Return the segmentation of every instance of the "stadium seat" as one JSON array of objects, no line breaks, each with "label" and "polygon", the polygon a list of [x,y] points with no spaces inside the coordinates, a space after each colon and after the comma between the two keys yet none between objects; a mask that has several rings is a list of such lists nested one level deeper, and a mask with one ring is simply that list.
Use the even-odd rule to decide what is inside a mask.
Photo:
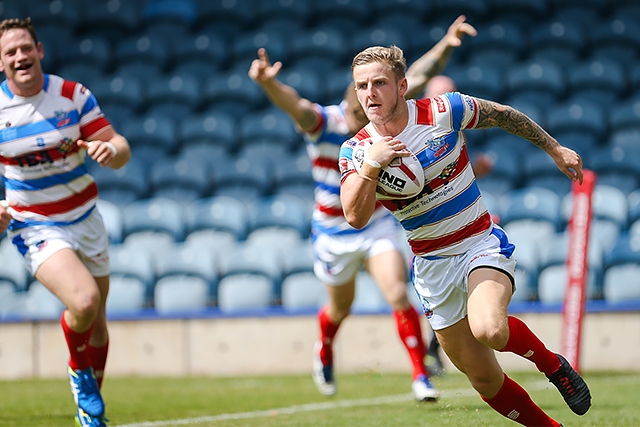
[{"label": "stadium seat", "polygon": [[123,209],[123,226],[124,240],[126,244],[131,235],[142,232],[152,232],[162,234],[168,236],[173,242],[181,242],[184,238],[185,233],[184,214],[184,209],[182,205],[176,201],[163,198],[151,198],[140,200],[132,202]]},{"label": "stadium seat", "polygon": [[238,157],[229,162],[216,164],[211,173],[211,177],[214,187],[214,195],[228,195],[236,197],[240,199],[250,201],[262,196],[269,195],[273,190],[273,183],[271,163],[267,160],[259,163],[255,162],[256,159],[249,159],[245,157]]},{"label": "stadium seat", "polygon": [[228,56],[227,45],[225,39],[218,35],[199,32],[195,32],[185,36],[180,43],[176,43],[174,49],[174,58],[175,64],[172,70],[177,73],[189,73],[204,81],[210,76],[223,68],[227,64]]},{"label": "stadium seat", "polygon": [[531,223],[533,228],[538,230],[541,237],[549,235],[558,231],[561,229],[562,219],[560,213],[561,199],[556,193],[548,189],[533,187],[527,187],[509,192],[504,195],[499,199],[500,207],[500,218],[501,224],[508,232],[513,223]]},{"label": "stadium seat", "polygon": [[245,31],[231,41],[230,48],[232,59],[236,65],[242,64],[243,68],[248,71],[250,65],[253,60],[257,58],[257,52],[259,48],[265,48],[269,54],[269,58],[272,62],[281,61],[287,63],[291,54],[288,43],[282,34],[276,30],[269,30],[261,29],[256,31]]},{"label": "stadium seat", "polygon": [[157,37],[153,38],[143,34],[141,35],[133,35],[120,40],[115,46],[114,60],[119,64],[118,69],[124,72],[131,72],[138,75],[141,78],[148,78],[154,75],[159,75],[166,71],[172,54],[168,46],[163,43],[161,38]]},{"label": "stadium seat", "polygon": [[325,95],[324,90],[324,79],[319,76],[323,75],[314,69],[294,67],[294,69],[284,70],[278,74],[278,79],[285,84],[295,89],[301,97],[305,98],[313,102],[317,102],[323,99]]},{"label": "stadium seat", "polygon": [[473,64],[466,66],[450,67],[446,74],[454,80],[459,91],[462,93],[481,98],[487,99],[498,100],[502,98],[505,87],[501,70],[487,63],[485,64]]},{"label": "stadium seat", "polygon": [[325,83],[325,96],[324,103],[327,105],[337,105],[341,103],[344,98],[344,95],[348,87],[353,85],[352,75],[349,68],[344,69],[337,69],[328,73]]},{"label": "stadium seat", "polygon": [[627,199],[628,205],[628,216],[629,226],[640,218],[640,189],[636,189],[628,195]]},{"label": "stadium seat", "polygon": [[155,162],[150,168],[148,175],[148,180],[152,193],[154,197],[162,197],[177,201],[184,205],[207,195],[211,191],[208,184],[207,173],[202,162],[188,162],[187,160],[178,158],[166,158]]},{"label": "stadium seat", "polygon": [[190,163],[199,163],[207,172],[213,168],[216,163],[228,161],[232,156],[228,154],[226,148],[222,146],[212,143],[206,141],[208,140],[201,140],[201,142],[193,143],[183,146],[175,158],[184,160]]},{"label": "stadium seat", "polygon": [[98,200],[96,206],[102,217],[109,236],[110,244],[118,244],[122,242],[122,235],[123,233],[122,228],[123,216],[121,207],[114,203],[104,200]]},{"label": "stadium seat", "polygon": [[571,181],[561,172],[560,172],[552,158],[545,152],[541,150],[535,150],[528,156],[527,161],[523,163],[523,170],[525,179],[524,186],[529,187],[541,187],[549,189],[555,192],[561,197],[567,194],[571,189]]},{"label": "stadium seat", "polygon": [[282,261],[276,251],[266,252],[261,249],[247,245],[239,244],[227,251],[221,253],[220,262],[220,281],[218,287],[218,304],[221,311],[225,312],[255,309],[265,309],[271,306],[280,304]]},{"label": "stadium seat", "polygon": [[608,127],[608,119],[600,105],[586,100],[580,101],[571,101],[551,107],[548,111],[547,120],[547,131],[558,138],[562,135],[571,134],[583,139],[585,148],[587,150],[594,147],[606,138]]},{"label": "stadium seat", "polygon": [[555,63],[546,60],[538,59],[534,59],[516,63],[507,67],[506,76],[508,91],[510,99],[516,98],[530,103],[542,110],[546,110],[550,106],[563,97],[566,89],[566,80],[565,75],[561,67]]},{"label": "stadium seat", "polygon": [[178,135],[180,144],[183,149],[193,145],[199,145],[203,144],[221,147],[227,152],[231,152],[237,150],[237,140],[236,123],[235,118],[226,113],[217,111],[207,111],[199,114],[194,114],[184,118],[178,125]]},{"label": "stadium seat", "polygon": [[325,289],[323,284],[315,275],[313,271],[314,256],[312,250],[310,240],[303,240],[284,260],[284,265],[282,287],[282,305],[285,310],[317,310],[324,304],[327,298]]},{"label": "stadium seat", "polygon": [[398,46],[406,46],[406,41],[403,33],[396,28],[388,26],[369,25],[360,28],[351,35],[350,42],[350,51],[355,54],[371,46],[389,46],[393,45]]},{"label": "stadium seat", "polygon": [[248,231],[248,218],[249,214],[247,204],[238,199],[221,196],[216,196],[208,198],[200,199],[189,205],[185,209],[185,217],[187,232],[190,236],[197,232],[208,230],[214,230],[226,233],[231,236],[236,241],[245,239]]},{"label": "stadium seat", "polygon": [[199,80],[192,76],[187,74],[183,75],[179,74],[167,74],[156,78],[149,79],[146,86],[146,100],[149,104],[149,111],[167,111],[172,113],[168,115],[176,120],[181,120],[200,108],[202,101],[202,88]]},{"label": "stadium seat", "polygon": [[[257,18],[256,13],[260,2],[256,0],[248,0],[241,2],[233,1],[229,2],[204,0],[197,0],[198,19],[197,26],[202,27],[213,28],[218,27],[221,34],[227,33],[230,38],[236,36],[237,32],[228,31],[236,26],[238,31],[250,28],[254,25]],[[234,23],[234,26],[228,26],[224,24]]]},{"label": "stadium seat", "polygon": [[480,66],[488,65],[495,67],[503,68],[521,59],[522,53],[527,47],[526,39],[524,37],[522,28],[515,23],[495,20],[477,25],[478,35],[468,40],[470,54],[469,63]]},{"label": "stadium seat", "polygon": [[87,82],[87,86],[95,96],[101,106],[108,104],[113,105],[120,109],[121,108],[129,109],[133,112],[141,112],[144,107],[146,93],[142,83],[141,79],[130,76],[122,76],[115,73],[102,80],[96,80],[91,83]]},{"label": "stadium seat", "polygon": [[[538,295],[541,302],[546,303],[557,303],[563,301],[567,282],[566,265],[569,244],[568,233],[559,233],[548,239],[542,240],[540,246],[540,267],[538,279]],[[603,268],[603,249],[597,241],[592,241],[588,248],[587,259],[589,270],[587,276],[587,283],[586,296],[590,299],[602,299],[602,287],[601,280]]]},{"label": "stadium seat", "polygon": [[[74,31],[84,17],[84,9],[79,7],[76,1],[72,0],[47,0],[42,2],[39,6],[29,10],[29,15],[37,29],[38,37],[48,49],[50,43],[55,43],[55,37],[49,37],[48,31],[43,30],[47,28],[57,27],[59,29],[58,33],[64,33],[66,29]],[[21,16],[22,12],[18,6],[20,2],[4,2],[4,7],[3,16],[7,17],[12,16]]]},{"label": "stadium seat", "polygon": [[367,0],[353,0],[349,1],[337,0],[326,0],[315,3],[315,18],[322,22],[336,18],[342,18],[346,16],[350,17],[353,25],[366,24],[370,17],[371,8],[369,6]]},{"label": "stadium seat", "polygon": [[140,279],[133,277],[127,277],[119,275],[113,275],[110,279],[109,294],[106,307],[107,315],[110,317],[114,315],[118,316],[137,315],[144,309],[149,306],[148,299],[148,288]]},{"label": "stadium seat", "polygon": [[489,0],[490,6],[488,11],[500,21],[513,23],[521,28],[528,28],[532,27],[534,23],[538,23],[547,16],[549,12],[545,3],[537,0]]},{"label": "stadium seat", "polygon": [[247,73],[249,66],[247,65],[243,72],[238,71],[234,71],[221,74],[214,74],[207,79],[204,90],[205,101],[208,105],[204,108],[218,108],[238,118],[253,110],[259,109],[266,104],[266,97],[260,88],[248,77]]},{"label": "stadium seat", "polygon": [[607,303],[622,303],[634,301],[640,301],[640,288],[637,284],[637,279],[640,274],[640,264],[636,263],[628,263],[610,267],[605,271],[603,280],[604,294],[604,298]]},{"label": "stadium seat", "polygon": [[[515,278],[516,290],[512,297],[512,301],[533,301],[538,299],[538,288],[537,284],[540,259],[540,251],[537,239],[544,238],[535,228],[535,222],[516,221],[511,223],[507,232],[509,239],[515,246],[514,256],[517,262]],[[547,236],[552,236],[554,232],[543,232]]]},{"label": "stadium seat", "polygon": [[[66,66],[73,64],[90,64],[105,73],[109,72],[111,67],[112,53],[112,49],[108,40],[102,36],[90,35],[76,39],[68,44],[65,49],[58,52],[58,58],[60,62]],[[66,74],[61,74],[66,78]]]},{"label": "stadium seat", "polygon": [[569,69],[571,65],[579,60],[584,53],[588,40],[585,35],[583,28],[573,20],[559,19],[552,17],[543,24],[533,27],[529,39],[529,44],[532,50],[531,57],[536,60],[559,64],[565,70]]},{"label": "stadium seat", "polygon": [[[592,214],[594,219],[600,219],[609,221],[613,223],[620,229],[625,229],[628,221],[628,203],[627,196],[621,189],[600,184],[596,184],[592,200]],[[567,221],[570,216],[572,208],[572,194],[567,194],[562,202],[562,214]]]},{"label": "stadium seat", "polygon": [[627,195],[639,187],[640,183],[640,150],[634,150],[628,149],[618,146],[605,146],[590,154],[588,165],[597,175],[597,181],[599,185],[603,184],[623,191]]},{"label": "stadium seat", "polygon": [[[324,73],[341,66],[347,61],[347,54],[344,47],[347,43],[340,31],[330,28],[312,28],[300,32],[291,42],[291,56],[296,68],[310,69],[309,63],[313,64],[315,72]],[[315,102],[318,98],[306,97]]]},{"label": "stadium seat", "polygon": [[618,239],[613,247],[609,251],[604,254],[604,266],[605,270],[619,265],[630,264],[640,265],[640,237],[628,234],[622,234]]},{"label": "stadium seat", "polygon": [[197,5],[195,1],[184,0],[179,2],[168,0],[152,0],[146,2],[141,19],[141,22],[148,28],[150,24],[159,22],[164,23],[168,22],[179,23],[188,29],[194,26],[198,17]]},{"label": "stadium seat", "polygon": [[23,263],[23,259],[19,252],[9,239],[5,238],[0,244],[0,280],[3,283],[10,283],[13,287],[15,291],[25,291],[29,282],[32,278],[26,267]]},{"label": "stadium seat", "polygon": [[132,158],[126,165],[119,169],[114,169],[107,167],[103,168],[89,165],[89,169],[98,186],[100,198],[108,201],[122,207],[135,200],[147,197],[149,190],[146,177],[147,172],[142,160],[133,156]]},{"label": "stadium seat", "polygon": [[571,99],[575,102],[588,101],[604,106],[604,108],[609,108],[613,106],[616,101],[626,95],[626,83],[627,81],[624,69],[620,64],[611,59],[605,60],[591,59],[574,64],[567,70],[567,81],[569,85]]},{"label": "stadium seat", "polygon": [[[190,245],[182,244],[174,246],[172,250],[163,253],[157,259],[156,273],[157,277],[155,298],[157,310],[196,308],[202,308],[216,305],[215,297],[218,278],[218,270],[214,251]],[[192,294],[181,297],[179,302],[173,301],[169,298],[163,298],[163,292],[170,293],[169,289],[174,286],[174,282],[178,285],[182,283],[191,290],[184,294]],[[163,290],[164,286],[168,289]]]},{"label": "stadium seat", "polygon": [[179,141],[177,133],[177,127],[175,118],[161,113],[150,113],[139,116],[133,117],[123,123],[121,133],[127,137],[132,149],[148,146],[163,150],[166,153],[175,154],[179,149]]},{"label": "stadium seat", "polygon": [[519,186],[521,178],[521,159],[517,152],[503,149],[489,149],[484,150],[484,154],[488,156],[492,159],[494,165],[491,173],[478,179],[478,184],[481,189],[484,183],[490,180],[495,180],[496,184],[501,183],[504,185],[500,188],[495,185],[491,186],[495,195],[498,196]]},{"label": "stadium seat", "polygon": [[640,128],[628,128],[630,129],[613,130],[610,135],[608,143],[611,146],[619,146],[625,149],[637,149],[638,144],[638,140],[640,140]]},{"label": "stadium seat", "polygon": [[311,218],[306,214],[308,212],[303,200],[293,196],[280,195],[282,196],[271,196],[258,199],[251,204],[249,210],[249,219],[250,229],[248,239],[251,240],[251,236],[257,231],[262,229],[269,228],[292,230],[299,239],[304,239],[308,237],[310,232],[310,224]]},{"label": "stadium seat", "polygon": [[614,104],[611,108],[609,116],[609,122],[611,129],[614,129],[618,131],[627,129],[631,130],[636,129],[640,129],[640,92],[634,92],[639,94],[634,96],[622,102]]},{"label": "stadium seat", "polygon": [[96,2],[85,8],[82,18],[75,26],[76,30],[85,34],[95,34],[103,36],[113,43],[117,42],[120,43],[121,39],[135,33],[140,22],[140,15],[133,2],[125,1],[117,2]]},{"label": "stadium seat", "polygon": [[290,118],[283,111],[273,108],[269,108],[250,113],[242,118],[238,123],[240,135],[242,140],[242,146],[247,146],[262,142],[274,143],[287,148],[294,147],[298,142],[300,138],[294,127]]},{"label": "stadium seat", "polygon": [[304,26],[310,24],[314,17],[315,3],[313,0],[294,0],[290,1],[270,0],[261,0],[258,5],[259,9],[258,13],[262,20],[285,19],[298,22]]},{"label": "stadium seat", "polygon": [[[110,274],[112,281],[122,283],[117,285],[119,296],[132,298],[135,301],[116,301],[114,309],[123,308],[129,308],[133,305],[138,306],[141,302],[143,307],[152,306],[152,300],[153,286],[155,282],[155,264],[153,256],[150,252],[138,250],[135,248],[119,244],[112,244],[109,249],[110,261]],[[144,288],[143,297],[143,301],[138,301],[140,288]],[[132,288],[125,288],[129,284]],[[131,291],[130,296],[128,291]]]},{"label": "stadium seat", "polygon": [[589,30],[590,44],[592,55],[603,59],[603,62],[615,61],[625,65],[629,65],[636,61],[638,57],[637,47],[640,43],[640,30],[633,16],[612,16],[611,18],[603,20]]},{"label": "stadium seat", "polygon": [[163,277],[156,282],[154,296],[154,306],[157,313],[165,315],[187,314],[189,315],[206,310],[209,306],[209,284],[200,277],[185,275],[172,275]]},{"label": "stadium seat", "polygon": [[351,309],[352,313],[377,313],[391,311],[382,293],[373,279],[367,272],[361,271],[356,275],[356,286],[355,297]]},{"label": "stadium seat", "polygon": [[296,154],[286,156],[273,164],[274,168],[274,176],[275,194],[288,194],[300,196],[305,200],[311,200],[314,196],[315,182],[312,173],[312,164],[306,151],[304,148],[297,151]]},{"label": "stadium seat", "polygon": [[25,309],[22,315],[28,320],[48,320],[55,321],[59,320],[62,313],[65,309],[64,303],[48,289],[39,281],[35,280],[30,283],[26,292],[25,305]]}]

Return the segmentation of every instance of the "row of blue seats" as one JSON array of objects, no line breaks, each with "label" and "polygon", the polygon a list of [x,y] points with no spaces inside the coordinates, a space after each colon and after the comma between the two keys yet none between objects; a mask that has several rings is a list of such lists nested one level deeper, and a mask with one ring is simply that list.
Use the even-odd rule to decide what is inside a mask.
[{"label": "row of blue seats", "polygon": [[[148,309],[161,313],[197,314],[214,306],[224,312],[232,312],[282,307],[286,309],[316,309],[326,301],[323,286],[314,275],[310,241],[290,239],[288,243],[277,248],[265,242],[217,242],[215,248],[201,240],[188,241],[182,244],[159,245],[152,251],[145,251],[135,244],[111,245],[112,281],[107,310],[110,315],[139,314]],[[518,246],[516,253],[518,263],[514,301],[535,301],[545,304],[562,303],[567,281],[566,263],[568,248],[567,237],[563,234],[552,234],[540,240],[544,255],[536,265],[532,264],[530,246]],[[640,236],[624,236],[619,239],[613,249],[600,259],[592,255],[597,251],[589,250],[589,269],[586,278],[586,299],[601,300],[613,304],[640,300],[640,290],[635,284],[635,279],[640,271]],[[18,290],[14,287],[7,264],[0,265],[0,319],[18,316],[58,318],[64,306],[38,282],[31,280],[27,289]],[[363,272],[358,275],[357,299],[354,310],[366,308],[376,311],[388,309],[388,305],[369,276]],[[4,247],[2,251],[4,258],[10,254]],[[415,293],[409,292],[415,301]]]}]

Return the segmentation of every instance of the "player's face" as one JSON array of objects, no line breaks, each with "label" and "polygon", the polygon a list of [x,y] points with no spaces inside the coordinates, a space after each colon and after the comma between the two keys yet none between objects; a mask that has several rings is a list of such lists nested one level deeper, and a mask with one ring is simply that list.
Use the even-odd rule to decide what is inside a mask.
[{"label": "player's face", "polygon": [[4,72],[9,85],[12,91],[18,95],[23,96],[31,96],[36,94],[41,90],[43,82],[43,73],[40,61],[43,57],[43,49],[40,43],[36,44],[28,30],[20,28],[16,28],[4,32],[0,38],[0,71]]},{"label": "player's face", "polygon": [[395,76],[389,67],[385,64],[375,62],[356,66],[353,71],[353,76],[356,88],[356,93],[359,101],[368,119],[375,124],[384,124],[394,119],[398,114],[399,110],[398,106],[404,95],[401,86],[405,79],[400,82],[396,82]]}]

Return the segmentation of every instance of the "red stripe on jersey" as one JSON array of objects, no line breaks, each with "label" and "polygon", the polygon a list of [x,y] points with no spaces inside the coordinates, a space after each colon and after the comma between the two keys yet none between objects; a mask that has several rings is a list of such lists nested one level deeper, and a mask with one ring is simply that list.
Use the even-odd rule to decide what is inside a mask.
[{"label": "red stripe on jersey", "polygon": [[13,206],[12,208],[20,212],[25,211],[34,213],[45,216],[49,216],[68,212],[84,204],[93,198],[97,197],[98,193],[98,188],[95,182],[93,182],[81,192],[64,199],[58,201],[27,206]]},{"label": "red stripe on jersey", "polygon": [[72,81],[64,80],[61,91],[61,96],[62,96],[69,99],[73,101],[74,95],[75,90],[77,83]]},{"label": "red stripe on jersey", "polygon": [[354,139],[360,140],[364,140],[365,139],[370,138],[370,134],[368,132],[365,128],[362,128],[354,137]]},{"label": "red stripe on jersey", "polygon": [[318,118],[318,122],[316,126],[307,132],[309,134],[314,134],[316,133],[324,126],[325,122],[324,116],[317,111],[315,111]]},{"label": "red stripe on jersey", "polygon": [[450,246],[460,242],[465,239],[481,233],[491,226],[491,216],[487,211],[485,213],[472,222],[468,224],[464,227],[448,235],[433,239],[419,240],[411,240],[409,243],[414,253],[419,254],[427,254],[435,250]]},{"label": "red stripe on jersey", "polygon": [[81,126],[80,131],[83,139],[87,139],[98,132],[107,127],[111,125],[109,121],[103,116],[98,118],[95,120],[83,126]]},{"label": "red stripe on jersey", "polygon": [[424,125],[434,125],[434,118],[432,110],[431,99],[427,98],[428,99],[418,100],[416,101],[417,113],[417,124]]},{"label": "red stripe on jersey", "polygon": [[479,112],[477,103],[475,99],[471,98],[474,104],[474,115],[465,128],[466,129],[474,129],[478,122],[479,118]]},{"label": "red stripe on jersey", "polygon": [[345,216],[344,215],[342,208],[331,207],[322,205],[318,203],[316,206],[317,209],[324,214],[332,216],[341,217]]},{"label": "red stripe on jersey", "polygon": [[74,142],[68,151],[63,153],[56,147],[45,150],[31,152],[23,154],[14,158],[0,156],[0,163],[7,165],[22,167],[37,163],[48,163],[63,159],[79,151],[81,149]]},{"label": "red stripe on jersey", "polygon": [[325,168],[335,170],[339,170],[339,167],[338,162],[335,158],[319,157],[313,160],[313,166]]}]

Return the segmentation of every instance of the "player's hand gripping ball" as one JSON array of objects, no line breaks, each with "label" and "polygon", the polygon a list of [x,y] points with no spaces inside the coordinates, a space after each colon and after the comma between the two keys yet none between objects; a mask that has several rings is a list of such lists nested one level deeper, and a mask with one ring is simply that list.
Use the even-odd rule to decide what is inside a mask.
[{"label": "player's hand gripping ball", "polygon": [[[404,199],[414,197],[422,191],[425,181],[423,167],[414,153],[407,157],[395,157],[388,166],[382,168],[378,176],[378,181],[376,191],[378,199]],[[359,141],[353,149],[352,159],[355,169],[359,173],[364,161],[365,155],[371,143],[368,139]]]}]

